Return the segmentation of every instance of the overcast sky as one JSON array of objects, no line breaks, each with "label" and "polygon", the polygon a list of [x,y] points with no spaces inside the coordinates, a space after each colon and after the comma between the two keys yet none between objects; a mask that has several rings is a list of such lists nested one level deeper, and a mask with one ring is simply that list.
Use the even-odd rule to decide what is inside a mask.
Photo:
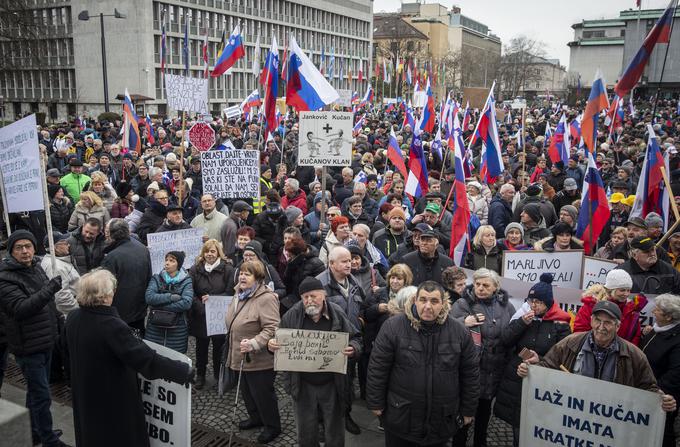
[{"label": "overcast sky", "polygon": [[[585,19],[615,18],[619,16],[619,11],[636,7],[636,0],[573,0],[565,1],[523,0],[512,2],[505,0],[427,0],[426,3],[439,3],[449,8],[455,3],[462,8],[462,14],[487,25],[504,43],[514,36],[525,34],[545,43],[547,56],[551,58],[558,58],[563,66],[569,66],[569,48],[566,44],[573,39],[573,30],[571,25]],[[401,0],[374,0],[374,12],[395,12],[400,8]],[[665,8],[669,0],[642,0],[642,9]]]}]

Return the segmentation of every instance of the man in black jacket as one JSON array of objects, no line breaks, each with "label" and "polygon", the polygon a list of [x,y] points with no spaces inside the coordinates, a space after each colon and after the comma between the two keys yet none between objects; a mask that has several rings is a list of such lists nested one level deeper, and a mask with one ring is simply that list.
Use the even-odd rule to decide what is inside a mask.
[{"label": "man in black jacket", "polygon": [[[343,374],[324,372],[303,373],[297,372],[284,372],[285,382],[293,401],[298,434],[298,445],[303,446],[318,445],[318,417],[317,408],[320,409],[324,423],[325,445],[331,447],[336,446],[340,447],[345,445],[344,441],[345,437],[343,423],[346,405],[347,389],[347,381]],[[340,332],[349,333],[349,344],[341,353],[347,357],[358,358],[362,348],[361,335],[355,331],[339,305],[326,301],[326,294],[323,284],[317,279],[307,276],[299,286],[299,293],[302,298],[283,316],[279,327],[284,328]],[[275,339],[269,339],[268,346],[269,351],[276,351],[281,347]]]},{"label": "man in black jacket", "polygon": [[34,444],[40,443],[44,446],[64,446],[52,428],[51,403],[49,384],[50,361],[55,338],[57,337],[57,322],[58,314],[54,301],[55,294],[61,289],[61,277],[57,276],[50,281],[40,265],[40,258],[35,257],[37,243],[34,235],[25,230],[17,230],[9,237],[7,249],[10,255],[0,263],[0,317],[6,334],[9,351],[13,353],[27,383],[27,406],[30,412],[32,433]]},{"label": "man in black jacket", "polygon": [[136,240],[130,238],[130,234],[128,224],[124,219],[114,218],[107,223],[105,234],[110,244],[105,250],[105,256],[101,266],[113,273],[119,283],[115,293],[112,306],[116,307],[120,316],[130,327],[139,331],[142,337],[144,333],[144,321],[146,316],[147,308],[145,297],[146,290],[152,275],[150,255],[146,247]]},{"label": "man in black jacket", "polygon": [[444,446],[461,427],[471,423],[476,410],[480,391],[479,380],[479,367],[476,349],[466,328],[449,315],[450,304],[442,287],[434,281],[427,281],[420,285],[415,297],[405,303],[405,313],[388,319],[383,325],[374,344],[369,365],[366,404],[376,415],[381,417],[385,431],[385,443],[389,446],[416,445]]},{"label": "man in black jacket", "polygon": [[438,240],[439,234],[432,229],[427,229],[421,233],[417,251],[408,254],[403,257],[403,263],[409,266],[413,274],[413,285],[417,286],[427,280],[432,280],[441,284],[441,274],[444,269],[454,265],[452,259],[438,251],[439,240]]},{"label": "man in black jacket", "polygon": [[668,262],[659,259],[654,241],[650,238],[646,236],[640,236],[633,239],[630,244],[631,249],[630,254],[631,258],[617,267],[629,273],[633,281],[633,286],[630,292],[649,294],[676,293],[680,288],[680,273]]},{"label": "man in black jacket", "polygon": [[83,226],[71,233],[68,242],[72,263],[81,276],[100,266],[104,256],[105,241],[104,236],[101,231],[101,222],[95,218],[89,218]]}]

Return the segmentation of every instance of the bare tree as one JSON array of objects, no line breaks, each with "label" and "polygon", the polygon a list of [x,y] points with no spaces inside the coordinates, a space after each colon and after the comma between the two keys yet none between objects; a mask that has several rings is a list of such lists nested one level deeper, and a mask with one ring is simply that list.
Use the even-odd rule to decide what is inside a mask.
[{"label": "bare tree", "polygon": [[30,7],[28,0],[14,0],[0,2],[0,50],[4,56],[0,60],[0,71],[13,69],[40,68],[46,65],[48,54],[47,37],[44,33],[44,28],[41,22],[40,10]]},{"label": "bare tree", "polygon": [[536,62],[545,57],[545,43],[528,37],[524,35],[513,37],[505,47],[501,62],[500,73],[502,90],[506,97],[512,98],[518,95],[520,91],[524,91],[528,85],[541,79],[541,71]]}]

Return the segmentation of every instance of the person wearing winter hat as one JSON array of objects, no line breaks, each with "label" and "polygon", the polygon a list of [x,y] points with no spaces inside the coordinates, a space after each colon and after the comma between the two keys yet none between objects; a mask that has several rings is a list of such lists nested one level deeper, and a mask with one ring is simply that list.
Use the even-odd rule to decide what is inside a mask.
[{"label": "person wearing winter hat", "polygon": [[524,233],[524,229],[520,223],[512,222],[506,226],[504,233],[504,238],[498,240],[503,250],[528,250],[532,248],[528,246],[523,242]]},{"label": "person wearing winter hat", "polygon": [[114,200],[110,213],[112,218],[124,218],[130,214],[134,209],[134,203],[139,200],[139,196],[134,193],[131,183],[124,181],[122,181],[115,187],[117,196]]},{"label": "person wearing winter hat", "polygon": [[520,214],[520,221],[524,230],[524,243],[531,246],[536,242],[544,238],[549,237],[551,233],[545,226],[545,221],[541,213],[540,205],[533,203],[528,203],[524,208]]},{"label": "person wearing winter hat", "polygon": [[188,346],[188,321],[186,313],[191,307],[193,298],[193,288],[191,276],[182,268],[186,254],[182,251],[169,251],[165,256],[164,268],[160,273],[154,274],[149,283],[145,296],[146,302],[151,308],[144,337],[145,339],[162,345],[181,353],[185,353]]},{"label": "person wearing winter hat", "polygon": [[646,305],[648,301],[644,295],[640,294],[632,298],[630,297],[633,281],[630,275],[626,271],[619,269],[614,269],[609,272],[606,277],[604,287],[607,294],[599,300],[594,296],[589,296],[582,298],[583,305],[577,313],[574,323],[574,332],[580,332],[590,330],[591,326],[591,317],[594,305],[601,300],[608,300],[616,304],[620,310],[621,314],[621,325],[616,333],[622,338],[638,346],[641,335],[641,328],[639,320],[640,313]]},{"label": "person wearing winter hat", "polygon": [[522,379],[515,373],[522,359],[518,354],[525,348],[535,352],[540,356],[544,356],[552,347],[571,333],[569,324],[571,318],[569,314],[560,308],[558,304],[554,299],[552,286],[553,274],[544,272],[540,277],[540,281],[532,286],[522,307],[514,314],[503,338],[511,343],[513,355],[508,356],[510,360],[505,368],[496,398],[494,409],[495,415],[510,424],[513,429],[513,446],[518,447],[521,405]]},{"label": "person wearing winter hat", "polygon": [[645,218],[645,222],[648,228],[648,236],[656,241],[663,235],[664,222],[662,218],[659,214],[654,212],[649,212]]},{"label": "person wearing winter hat", "polygon": [[[53,231],[54,253],[56,262],[53,264],[51,256],[44,256],[41,261],[41,266],[50,280],[56,275],[62,276],[62,289],[55,294],[55,304],[58,311],[65,316],[71,311],[78,307],[76,299],[76,286],[80,276],[71,261],[68,241],[72,234]],[[55,369],[55,361],[60,366],[63,364],[61,359],[57,359],[53,356],[52,372],[61,372],[60,368]],[[49,239],[47,235],[42,242],[49,254]],[[53,265],[56,267],[53,272]]]},{"label": "person wearing winter hat", "polygon": [[237,267],[234,272],[234,283],[237,285],[241,267],[246,262],[259,260],[264,265],[264,285],[269,287],[280,299],[286,296],[286,289],[285,285],[281,279],[279,274],[275,268],[268,260],[263,251],[262,244],[256,240],[252,240],[246,244],[243,250],[243,261]]},{"label": "person wearing winter hat", "polygon": [[47,184],[50,206],[51,220],[53,228],[58,231],[63,233],[68,231],[68,223],[74,210],[74,206],[73,203],[66,194],[65,189],[58,184]]},{"label": "person wearing winter hat", "polygon": [[571,205],[563,205],[559,212],[559,221],[566,223],[575,229],[577,223],[578,215],[578,210],[575,206]]},{"label": "person wearing winter hat", "polygon": [[534,244],[534,249],[539,250],[548,251],[548,252],[577,249],[583,249],[583,243],[574,237],[574,228],[568,224],[560,221],[555,224],[551,229],[552,236],[541,240]]},{"label": "person wearing winter hat", "polygon": [[387,226],[383,229],[376,231],[373,238],[373,245],[387,258],[396,253],[398,246],[403,243],[409,232],[406,227],[406,216],[404,210],[400,207],[394,207],[387,213]]}]

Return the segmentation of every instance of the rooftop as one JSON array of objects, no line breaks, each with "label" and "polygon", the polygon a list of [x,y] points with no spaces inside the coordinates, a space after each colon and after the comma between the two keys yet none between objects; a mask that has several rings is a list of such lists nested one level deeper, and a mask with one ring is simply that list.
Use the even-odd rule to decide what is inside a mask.
[{"label": "rooftop", "polygon": [[373,38],[378,40],[385,39],[411,39],[428,40],[427,36],[412,25],[401,18],[400,14],[396,13],[380,13],[374,15],[374,27]]}]

